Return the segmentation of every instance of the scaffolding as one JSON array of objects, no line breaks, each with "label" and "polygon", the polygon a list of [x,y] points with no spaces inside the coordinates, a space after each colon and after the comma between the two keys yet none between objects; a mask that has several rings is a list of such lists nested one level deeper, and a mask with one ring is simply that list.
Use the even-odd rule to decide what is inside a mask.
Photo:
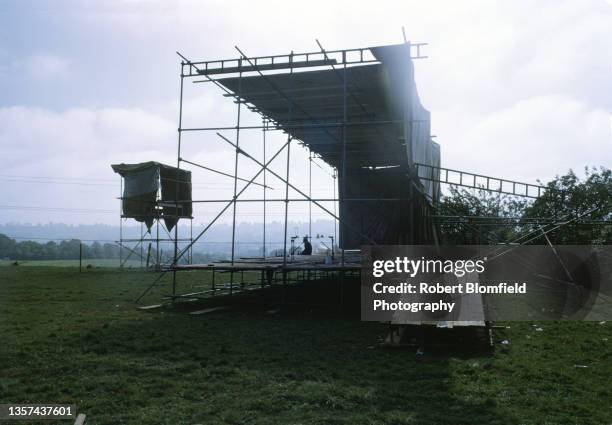
[{"label": "scaffolding", "polygon": [[[178,52],[181,59],[176,169],[187,166],[223,175],[233,180],[233,196],[228,199],[211,199],[177,200],[181,202],[222,204],[220,210],[208,224],[184,246],[179,246],[178,234],[174,234],[174,259],[162,272],[172,274],[172,299],[185,296],[177,293],[177,271],[204,269],[215,271],[230,272],[229,293],[244,289],[243,281],[235,289],[234,274],[249,271],[261,272],[261,283],[288,282],[290,273],[299,271],[336,273],[342,281],[345,275],[359,272],[360,260],[355,251],[363,243],[426,243],[435,241],[435,227],[429,218],[433,202],[439,194],[439,185],[420,180],[414,170],[415,158],[438,157],[428,165],[439,166],[439,148],[429,135],[429,114],[420,104],[414,82],[412,61],[427,58],[421,51],[426,44],[407,42],[395,45],[326,51],[317,39],[319,51],[263,56],[249,56],[237,46],[238,58],[194,62]],[[231,98],[236,106],[236,124],[232,126],[187,126],[183,125],[185,110],[184,94],[187,81],[210,84],[220,89],[224,97]],[[308,239],[312,239],[312,210],[319,209],[334,220],[333,235],[326,235],[330,252],[325,255],[300,256],[295,254],[294,237],[288,231],[288,214],[290,203],[308,202]],[[228,261],[210,264],[182,264],[181,260],[218,220],[227,211],[232,215],[231,252]],[[236,208],[240,203],[261,203],[263,210],[262,257],[247,259],[236,256]],[[183,147],[185,134],[198,132],[214,133],[221,143],[234,150],[234,173],[227,173],[184,156]],[[270,257],[266,237],[267,205],[272,203],[284,204],[283,225],[283,245],[281,255]],[[308,149],[308,190],[302,190],[291,181],[290,170],[291,148],[296,142]],[[330,167],[329,174],[333,197],[314,197],[312,191],[312,167],[322,168],[321,160]],[[381,203],[396,216],[402,208],[410,218],[399,230],[396,217],[378,216]],[[286,134],[286,141],[271,153],[265,136],[271,132]],[[239,157],[248,159],[259,169],[252,177],[240,176]],[[246,149],[241,141],[260,132],[261,148],[258,153]],[[269,197],[270,176],[283,183],[284,196]],[[273,170],[269,165],[284,153],[286,162],[284,174]],[[262,188],[261,197],[246,199],[242,196],[248,188],[256,185]],[[365,194],[359,184],[352,184],[360,178],[379,182]],[[261,125],[244,123],[245,110],[260,115]],[[374,212],[374,222],[359,225],[365,216]],[[386,184],[399,176],[402,182],[399,188]],[[401,239],[389,240],[394,233],[401,235]],[[419,139],[422,147],[411,146]],[[161,276],[152,283],[151,288],[160,280]],[[389,218],[392,226],[384,226]]]},{"label": "scaffolding", "polygon": [[[468,226],[473,224],[468,217],[443,217],[437,212],[441,184],[450,184],[536,199],[550,188],[440,167],[440,150],[430,134],[429,112],[420,105],[414,79],[413,61],[427,58],[422,51],[426,43],[412,43],[405,40],[402,44],[328,51],[317,41],[319,51],[263,56],[249,56],[237,46],[238,58],[194,62],[180,52],[180,83],[176,169],[187,166],[224,176],[232,181],[232,197],[178,200],[175,204],[219,204],[220,208],[209,223],[182,247],[175,227],[172,261],[137,300],[139,300],[169,272],[172,276],[171,300],[235,292],[281,283],[284,288],[294,274],[313,276],[330,273],[342,283],[346,275],[360,273],[361,264],[357,249],[364,244],[439,244],[439,225],[446,223]],[[184,96],[186,82],[214,87],[235,104],[236,125],[184,126],[186,107]],[[312,209],[319,209],[334,220],[334,231],[330,238],[330,254],[306,256],[295,255],[295,236],[288,233],[288,206],[307,201],[309,222],[307,238],[312,239]],[[182,260],[225,213],[231,213],[231,242],[229,259],[204,265]],[[257,203],[263,206],[262,256],[241,259],[237,254],[237,206],[244,203]],[[224,172],[184,154],[184,136],[198,133],[213,134],[220,145],[233,150],[233,172]],[[266,235],[267,207],[270,203],[283,205],[283,246],[279,256],[271,256]],[[177,293],[177,273],[189,270],[207,270],[212,272],[212,290],[183,294]],[[308,190],[300,189],[290,175],[291,148],[296,142],[308,150]],[[328,165],[333,197],[314,197],[312,191],[312,166],[322,168],[321,161]],[[251,176],[242,176],[238,158],[248,159],[258,170]],[[269,197],[270,176],[282,183],[284,196]],[[267,135],[273,132],[287,136],[279,148],[271,151]],[[229,283],[218,287],[215,283],[215,273],[230,273]],[[261,196],[246,199],[243,194],[253,185],[261,188]],[[284,173],[270,167],[283,153],[286,159]],[[258,113],[260,124],[244,123],[245,112]],[[244,272],[259,274],[257,282],[244,282]],[[256,150],[244,143],[244,139],[262,144]],[[479,222],[478,229],[488,224]]]},{"label": "scaffolding", "polygon": [[[125,235],[124,224],[134,218],[121,214],[120,218],[119,233],[119,239],[114,242],[120,247],[119,254],[119,268],[134,267],[129,261],[135,259],[137,267],[147,270],[152,269],[158,271],[163,269],[171,265],[174,258],[164,251],[164,246],[171,246],[173,247],[176,239],[163,223],[161,218],[156,218],[150,230],[140,223],[139,237],[129,237]],[[193,240],[193,217],[189,218],[188,230],[189,234],[178,238],[178,244],[190,244]],[[185,262],[190,265],[193,261],[193,246],[191,246],[186,255]]]}]

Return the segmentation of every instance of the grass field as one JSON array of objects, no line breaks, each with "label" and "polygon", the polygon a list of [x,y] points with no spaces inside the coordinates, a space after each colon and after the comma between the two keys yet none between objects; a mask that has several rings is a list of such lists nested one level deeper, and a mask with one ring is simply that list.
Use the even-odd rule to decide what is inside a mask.
[{"label": "grass field", "polygon": [[[21,265],[26,266],[61,267],[74,267],[78,268],[79,264],[79,259],[74,260],[27,260],[17,262]],[[119,259],[82,259],[82,267],[85,268],[89,265],[96,267],[104,267],[117,268],[119,264]],[[142,266],[140,260],[132,260],[130,259],[125,262],[124,267],[129,268],[138,268]],[[10,266],[15,262],[12,260],[0,260],[0,266]]]},{"label": "grass field", "polygon": [[[152,281],[153,273],[94,268],[81,273],[73,267],[42,267],[13,266],[0,268],[0,402],[76,403],[91,424],[418,424],[612,424],[612,324],[539,322],[540,332],[530,323],[504,323],[510,327],[495,331],[496,346],[491,352],[457,348],[425,349],[425,355],[416,357],[414,348],[380,348],[377,343],[385,334],[385,324],[363,323],[353,314],[338,314],[337,309],[287,308],[270,315],[270,306],[235,307],[199,316],[186,314],[198,306],[188,305],[141,311],[130,301]],[[188,288],[197,288],[208,285],[203,275],[184,273]],[[144,302],[152,303],[168,290],[168,280],[163,288],[156,289]]]}]

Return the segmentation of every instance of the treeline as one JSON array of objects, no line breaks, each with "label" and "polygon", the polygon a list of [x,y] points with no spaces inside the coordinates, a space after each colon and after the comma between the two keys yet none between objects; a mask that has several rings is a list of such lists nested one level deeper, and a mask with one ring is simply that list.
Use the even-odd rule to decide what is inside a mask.
[{"label": "treeline", "polygon": [[81,254],[80,250],[82,250],[82,257],[88,259],[112,259],[119,258],[120,254],[120,248],[116,244],[95,242],[89,245],[83,244],[79,239],[65,240],[59,242],[51,241],[43,243],[27,240],[19,242],[3,234],[0,234],[0,259],[19,260],[57,260],[78,259]]},{"label": "treeline", "polygon": [[[0,260],[16,260],[20,261],[33,260],[75,260],[82,256],[82,260],[103,259],[125,259],[129,257],[133,260],[140,261],[140,250],[131,251],[113,243],[101,243],[97,241],[87,245],[78,239],[63,240],[59,242],[51,241],[44,243],[28,240],[19,242],[6,235],[0,233]],[[193,251],[192,256],[193,262],[202,263],[223,259],[228,256],[228,252],[220,251],[199,252]],[[168,263],[172,261],[173,249],[165,250],[161,249],[159,255],[160,263]],[[149,255],[150,264],[154,264],[158,257],[154,247],[148,254],[144,248],[142,261],[146,262],[147,255]],[[187,254],[178,262],[187,262]]]}]

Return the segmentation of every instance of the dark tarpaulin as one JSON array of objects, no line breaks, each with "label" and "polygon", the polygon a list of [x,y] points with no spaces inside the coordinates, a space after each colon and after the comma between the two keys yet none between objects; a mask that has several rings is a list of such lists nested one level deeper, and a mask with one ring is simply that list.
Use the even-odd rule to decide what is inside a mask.
[{"label": "dark tarpaulin", "polygon": [[[347,226],[340,226],[340,247],[347,249],[355,249],[369,242],[362,235],[366,235],[378,244],[413,244],[431,241],[431,224],[426,217],[433,202],[438,199],[439,191],[438,184],[427,180],[418,181],[421,191],[414,191],[411,199],[409,185],[412,184],[407,165],[422,163],[436,167],[440,167],[440,152],[439,145],[431,140],[430,129],[430,113],[421,105],[414,77],[414,70],[408,45],[378,46],[371,49],[374,56],[381,61],[383,69],[379,83],[381,89],[380,96],[384,97],[390,119],[400,122],[396,125],[397,140],[405,142],[404,150],[398,159],[398,167],[373,169],[364,167],[347,161],[346,182],[340,172],[339,183],[341,198],[400,198],[398,202],[342,202],[340,208],[340,218]],[[381,151],[387,148],[380,144]],[[352,230],[357,228],[361,235]]]},{"label": "dark tarpaulin", "polygon": [[347,200],[340,203],[340,216],[342,221],[339,227],[342,247],[346,249],[357,249],[374,241],[378,244],[387,245],[430,244],[434,239],[433,223],[429,217],[433,212],[432,207],[422,192],[414,187],[412,200],[410,196],[410,185],[415,182],[399,167],[398,168],[347,170],[347,185],[342,184],[342,174],[339,183],[341,198],[351,199],[368,198],[383,198],[394,199],[394,201],[353,201]]},{"label": "dark tarpaulin", "polygon": [[[383,46],[371,48],[373,55],[383,63],[388,84],[384,93],[395,120],[405,120],[407,126],[398,132],[404,132],[403,138],[406,142],[406,152],[408,163],[412,164],[417,163],[425,164],[434,167],[440,167],[440,146],[432,140],[430,127],[431,123],[430,112],[423,107],[419,97],[414,76],[414,67],[411,59],[408,45],[399,45]],[[439,198],[439,183],[424,179],[419,182],[423,187],[427,202],[432,203]],[[418,177],[429,177],[422,174]]]},{"label": "dark tarpaulin", "polygon": [[144,222],[149,231],[156,216],[156,204],[157,194],[159,187],[159,168],[156,163],[150,162],[137,164],[119,164],[111,165],[114,171],[123,177],[122,212],[123,216],[132,218],[140,222]]},{"label": "dark tarpaulin", "polygon": [[349,199],[364,198],[387,198],[402,199],[401,201],[385,202],[387,201],[375,202],[347,201],[342,202],[340,208],[340,214],[346,226],[340,224],[340,236],[344,247],[356,248],[370,242],[361,235],[366,235],[377,243],[390,245],[408,243],[409,223],[405,218],[411,206],[408,188],[409,180],[399,167],[374,170],[364,169],[347,170],[347,184],[342,184],[342,174],[340,178],[340,197]]},{"label": "dark tarpaulin", "polygon": [[[161,198],[164,221],[168,230],[172,230],[179,218],[190,218],[192,215],[192,197],[191,172],[189,171],[163,165],[160,170],[161,190]],[[190,201],[188,202],[181,202],[177,204],[176,201]],[[178,197],[176,196],[178,188]]]}]

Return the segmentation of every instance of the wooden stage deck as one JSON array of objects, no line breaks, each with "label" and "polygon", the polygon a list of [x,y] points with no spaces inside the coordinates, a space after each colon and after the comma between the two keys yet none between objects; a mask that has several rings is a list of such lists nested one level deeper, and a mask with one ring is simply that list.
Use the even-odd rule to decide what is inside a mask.
[{"label": "wooden stage deck", "polygon": [[[261,273],[290,272],[361,272],[361,252],[349,251],[345,253],[343,264],[339,253],[335,255],[332,261],[324,255],[316,254],[310,256],[300,255],[288,256],[285,265],[282,257],[244,257],[236,259],[233,264],[229,261],[223,261],[200,264],[186,264],[174,266],[172,270],[182,271],[195,270],[205,270],[215,272],[257,272]],[[485,308],[482,296],[477,294],[471,295],[462,294],[450,297],[459,305],[457,309],[446,321],[434,320],[413,321],[409,319],[407,314],[400,311],[396,312],[390,323],[392,325],[431,325],[441,328],[466,327],[486,327]],[[477,275],[467,274],[458,280],[464,282],[470,279],[478,279]],[[186,294],[182,296],[192,296],[195,294]],[[217,292],[222,290],[217,288]]]},{"label": "wooden stage deck", "polygon": [[205,270],[246,272],[251,271],[255,272],[260,271],[285,271],[289,272],[294,271],[361,271],[361,254],[353,252],[345,252],[344,263],[342,262],[341,253],[336,254],[333,258],[321,254],[288,256],[285,264],[282,257],[256,257],[238,258],[232,263],[229,261],[223,261],[200,264],[189,264],[177,265],[172,268],[175,270]]}]

